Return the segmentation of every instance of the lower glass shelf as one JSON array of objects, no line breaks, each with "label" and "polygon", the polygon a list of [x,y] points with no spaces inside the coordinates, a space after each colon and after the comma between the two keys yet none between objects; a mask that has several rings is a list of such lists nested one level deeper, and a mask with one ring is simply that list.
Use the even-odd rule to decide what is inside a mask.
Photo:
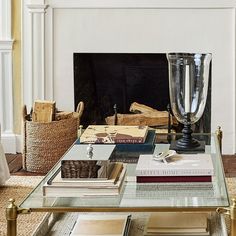
[{"label": "lower glass shelf", "polygon": [[[48,235],[59,236],[63,235],[65,236],[69,236],[78,217],[78,214],[107,214],[105,213],[79,213],[47,213],[33,234],[33,236],[41,236]],[[223,215],[220,215],[216,213],[209,213],[210,225],[210,236],[228,236],[229,231],[230,220]],[[131,227],[130,229],[129,236],[143,236],[144,230],[150,213],[131,213],[132,215]],[[113,213],[116,214],[123,214],[121,213]]]}]

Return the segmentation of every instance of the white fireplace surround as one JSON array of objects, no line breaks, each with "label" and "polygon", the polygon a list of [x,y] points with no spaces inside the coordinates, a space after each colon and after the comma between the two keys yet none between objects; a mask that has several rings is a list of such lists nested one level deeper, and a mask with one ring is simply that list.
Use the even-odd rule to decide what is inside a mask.
[{"label": "white fireplace surround", "polygon": [[12,55],[13,41],[11,33],[11,1],[7,0],[1,0],[0,3],[0,128],[1,126],[0,133],[0,138],[4,148],[4,152],[16,152],[17,140],[17,136],[14,132],[13,111],[13,87],[12,64]]},{"label": "white fireplace surround", "polygon": [[74,110],[73,71],[73,52],[130,53],[156,53],[179,52],[193,52],[212,53],[212,117],[211,128],[213,132],[219,124],[222,128],[224,133],[223,140],[223,154],[236,154],[235,146],[236,124],[235,105],[235,30],[236,22],[235,13],[236,1],[224,0],[206,0],[202,1],[196,0],[90,0],[22,0],[22,23],[23,29],[22,33],[23,73],[22,77],[23,83],[23,101],[30,109],[35,99],[46,99],[55,100],[59,109],[66,110]]}]

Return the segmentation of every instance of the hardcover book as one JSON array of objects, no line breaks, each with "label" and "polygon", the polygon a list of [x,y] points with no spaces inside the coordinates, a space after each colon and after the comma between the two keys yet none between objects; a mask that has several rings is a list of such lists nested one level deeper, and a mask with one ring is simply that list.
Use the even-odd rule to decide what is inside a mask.
[{"label": "hardcover book", "polygon": [[212,160],[210,154],[177,154],[168,158],[168,162],[166,163],[162,161],[158,161],[153,159],[153,155],[140,155],[136,168],[136,176],[193,176],[214,176],[214,170]]},{"label": "hardcover book", "polygon": [[212,176],[208,175],[210,176],[137,176],[137,183],[153,183],[170,182],[211,182],[212,180]]},{"label": "hardcover book", "polygon": [[134,181],[129,181],[129,175],[126,179],[125,189],[122,197],[120,205],[123,206],[141,206],[139,205],[145,206],[156,205],[161,206],[159,205],[165,206],[186,204],[186,200],[190,204],[196,204],[204,199],[210,199],[219,197],[220,195],[219,191],[215,185],[211,182],[205,183],[207,182],[183,183],[185,182],[177,183],[170,183],[172,182],[164,183],[154,183],[156,184],[148,183],[143,184],[139,183],[138,184]]},{"label": "hardcover book", "polygon": [[155,146],[154,141],[155,143],[155,130],[149,130],[146,138],[145,142],[140,144],[116,144],[116,146],[109,159],[111,161],[119,161],[126,163],[126,162],[129,163],[134,162],[132,163],[137,163],[139,155],[142,154],[149,154],[153,153]]},{"label": "hardcover book", "polygon": [[148,132],[148,126],[125,126],[113,125],[115,126],[109,125],[89,125],[81,136],[80,139],[80,143],[100,143],[104,144],[121,143],[144,143]]},{"label": "hardcover book", "polygon": [[145,236],[154,235],[164,235],[168,236],[169,235],[203,235],[210,235],[209,228],[208,214],[206,213],[191,213],[177,212],[179,213],[173,212],[172,213],[166,212],[160,212],[156,213],[152,213],[149,218],[148,222],[146,226],[144,234]]},{"label": "hardcover book", "polygon": [[147,153],[152,153],[154,149],[155,135],[156,137],[155,130],[148,130],[148,132],[144,143],[138,144],[116,144],[115,151],[118,152],[132,152]]},{"label": "hardcover book", "polygon": [[131,215],[123,214],[122,215],[118,214],[104,214],[100,215],[96,214],[93,215],[89,214],[85,214],[87,215],[80,214],[76,223],[70,235],[73,236],[102,236],[100,235],[109,236],[128,236],[131,220]]}]

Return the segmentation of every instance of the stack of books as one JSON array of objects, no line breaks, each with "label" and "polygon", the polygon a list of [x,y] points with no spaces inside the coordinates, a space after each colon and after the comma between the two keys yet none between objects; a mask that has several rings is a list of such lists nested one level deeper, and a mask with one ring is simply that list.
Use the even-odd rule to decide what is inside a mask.
[{"label": "stack of books", "polygon": [[180,212],[176,213],[162,212],[154,213],[151,214],[145,229],[144,236],[185,236],[183,235],[192,236],[206,236],[210,235],[209,222],[207,213],[186,213]]},{"label": "stack of books", "polygon": [[140,155],[136,168],[136,177],[137,183],[166,182],[211,182],[214,171],[211,154],[177,154],[168,158],[167,162],[161,161],[163,160],[158,161],[153,158],[153,155]]},{"label": "stack of books", "polygon": [[122,187],[124,182],[126,171],[126,165],[122,163],[116,162],[118,163],[113,163],[113,168],[108,177],[96,178],[62,178],[60,168],[55,173],[43,186],[43,195],[50,197],[74,197],[97,196],[116,196],[120,194],[122,190]]},{"label": "stack of books", "polygon": [[154,144],[156,135],[155,130],[151,130],[148,126],[139,126],[105,125],[89,125],[81,136],[76,142],[76,144],[87,144],[91,143],[95,145],[102,144],[108,146],[112,144],[116,144],[114,150],[111,154],[109,160],[113,161],[130,162],[134,161],[136,163],[138,158],[140,154],[152,154],[155,146]]},{"label": "stack of books", "polygon": [[103,236],[101,235],[108,236],[128,236],[130,227],[131,219],[131,215],[124,214],[120,215],[112,214],[99,214],[101,215],[93,214],[95,215],[88,214],[86,215],[80,214],[70,235],[73,236],[99,236],[97,235]]}]

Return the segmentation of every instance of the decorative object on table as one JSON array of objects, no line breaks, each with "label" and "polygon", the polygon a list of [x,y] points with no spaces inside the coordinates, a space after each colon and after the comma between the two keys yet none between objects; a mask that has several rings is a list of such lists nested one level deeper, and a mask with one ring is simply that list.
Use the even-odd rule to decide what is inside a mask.
[{"label": "decorative object on table", "polygon": [[[173,155],[168,158],[168,162],[160,161],[161,158],[155,159],[155,156],[151,155],[140,155],[135,171],[136,175],[137,182],[141,183],[150,182],[211,182],[214,174],[214,170],[212,160],[210,154],[202,154],[181,154]],[[164,153],[159,156],[170,155],[174,153],[170,152],[168,155],[168,152]]]},{"label": "decorative object on table", "polygon": [[80,139],[80,143],[101,143],[105,144],[120,143],[144,143],[148,132],[148,127],[146,126],[120,126],[114,125],[89,125],[81,136]]},{"label": "decorative object on table", "polygon": [[205,148],[205,144],[196,140],[197,139],[192,138],[192,132],[191,125],[197,122],[201,117],[203,113],[205,107],[207,95],[210,63],[212,58],[211,54],[189,53],[168,53],[167,56],[169,67],[169,84],[170,98],[172,110],[174,115],[180,123],[184,124],[184,127],[182,131],[183,137],[176,141],[172,141],[170,149],[174,149],[178,152],[204,152]]},{"label": "decorative object on table", "polygon": [[87,148],[87,157],[90,159],[92,159],[93,155],[93,148],[92,144],[89,144]]},{"label": "decorative object on table", "polygon": [[[87,151],[91,152],[91,146],[87,145],[78,144],[74,144],[62,158],[61,161],[61,168],[62,178],[107,178],[112,169],[112,164],[109,159],[115,147],[116,146],[112,144],[108,145],[98,144],[92,146],[93,150],[92,151],[92,160]],[[89,151],[88,149],[89,146]]]},{"label": "decorative object on table", "polygon": [[165,152],[163,152],[156,154],[153,155],[153,159],[157,161],[161,161],[167,164],[168,164],[168,158],[169,158],[177,153],[176,152],[175,150],[169,150]]}]

